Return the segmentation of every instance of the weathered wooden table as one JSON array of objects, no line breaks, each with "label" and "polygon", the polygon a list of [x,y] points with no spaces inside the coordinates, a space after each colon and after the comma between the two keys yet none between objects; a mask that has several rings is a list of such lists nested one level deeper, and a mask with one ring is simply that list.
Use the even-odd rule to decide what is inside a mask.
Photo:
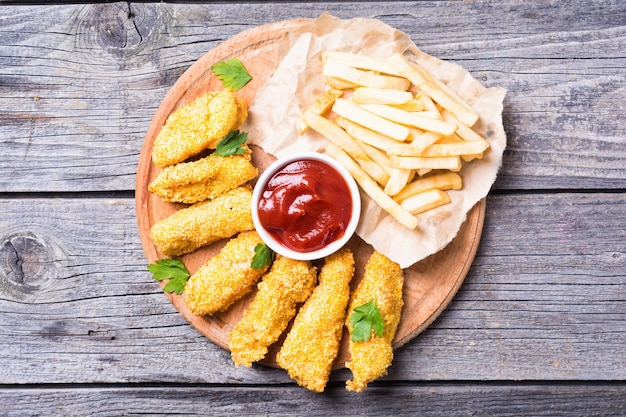
[{"label": "weathered wooden table", "polygon": [[[494,2],[476,1],[277,3],[251,2],[182,4],[131,2],[59,5],[0,5],[0,415],[136,415],[143,414],[222,415],[262,414],[297,415],[511,415],[626,416],[626,61],[626,4],[622,1]],[[397,351],[388,375],[357,395],[343,389],[349,371],[335,371],[325,394],[314,394],[294,384],[282,370],[267,367],[235,368],[228,353],[201,335],[178,314],[146,270],[146,262],[137,231],[134,195],[136,170],[143,139],[154,112],[172,84],[196,60],[224,40],[248,28],[279,20],[318,16],[326,10],[339,17],[375,17],[407,33],[427,53],[462,65],[486,85],[508,88],[503,118],[509,141],[500,175],[489,197],[481,244],[469,275],[449,307],[426,331]]]}]

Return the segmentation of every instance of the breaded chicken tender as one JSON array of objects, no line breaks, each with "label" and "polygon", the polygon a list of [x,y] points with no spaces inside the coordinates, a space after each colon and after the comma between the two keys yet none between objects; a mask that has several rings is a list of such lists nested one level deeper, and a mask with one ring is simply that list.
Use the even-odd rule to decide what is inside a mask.
[{"label": "breaded chicken tender", "polygon": [[353,380],[346,383],[347,390],[359,392],[365,389],[368,383],[387,374],[387,368],[392,364],[393,354],[392,342],[400,320],[401,312],[403,306],[402,291],[404,280],[403,271],[397,263],[393,262],[383,255],[375,251],[366,263],[364,275],[362,280],[352,296],[348,310],[346,324],[349,330],[353,331],[349,319],[354,309],[374,299],[384,321],[384,331],[382,337],[377,336],[373,330],[369,340],[357,342],[350,340],[349,345],[351,360],[345,364],[352,371]]},{"label": "breaded chicken tender", "polygon": [[212,200],[201,202],[179,210],[170,216],[154,224],[150,231],[151,238],[159,251],[164,255],[169,257],[182,255],[224,238],[229,238],[240,232],[254,229],[251,211],[252,192],[250,186],[242,186],[228,192]]},{"label": "breaded chicken tender", "polygon": [[148,186],[149,191],[159,196],[163,201],[190,204],[214,198],[251,180],[257,176],[258,170],[251,164],[251,153],[245,144],[244,146],[249,152],[239,155],[232,155],[224,157],[216,155],[212,155],[192,162],[184,162],[164,168]]},{"label": "breaded chicken tender", "polygon": [[231,89],[227,88],[217,92],[209,92],[201,96],[190,103],[175,110],[168,118],[153,142],[152,162],[161,167],[169,166],[183,161],[208,149],[214,149],[219,141],[231,131],[235,130],[247,119],[247,104],[235,95]]},{"label": "breaded chicken tender", "polygon": [[251,264],[255,254],[255,245],[264,243],[255,230],[240,233],[237,237],[233,238],[214,256],[204,265],[197,270],[188,280],[184,290],[184,299],[191,312],[196,315],[210,315],[219,311],[224,311],[236,301],[251,291],[253,287],[258,281],[268,268],[252,269]]},{"label": "breaded chicken tender", "polygon": [[301,386],[316,392],[323,392],[329,377],[333,363],[338,353],[346,310],[350,296],[350,282],[354,274],[354,255],[349,249],[344,249],[327,257],[319,275],[319,283],[309,298],[299,311],[289,332],[276,358],[279,366],[288,371],[289,375]]},{"label": "breaded chicken tender", "polygon": [[262,277],[262,281],[258,285],[258,290],[241,319],[229,334],[229,346],[234,364],[250,367],[252,363],[262,359],[266,356],[269,346],[278,340],[296,313],[296,305],[305,301],[310,295],[317,282],[317,269],[308,261],[293,260],[282,256],[277,256],[269,271]]}]

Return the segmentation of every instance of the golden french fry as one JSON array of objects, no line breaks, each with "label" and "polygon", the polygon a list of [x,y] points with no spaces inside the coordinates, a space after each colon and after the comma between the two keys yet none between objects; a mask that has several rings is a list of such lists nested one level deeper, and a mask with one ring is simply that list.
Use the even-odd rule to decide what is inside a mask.
[{"label": "golden french fry", "polygon": [[410,132],[408,127],[392,122],[379,116],[373,114],[363,109],[357,105],[345,99],[340,98],[336,100],[333,105],[332,110],[339,115],[360,125],[399,141],[403,141],[408,137]]},{"label": "golden french fry", "polygon": [[373,146],[371,146],[366,143],[361,143],[360,145],[370,158],[373,161],[377,164],[390,176],[394,169],[390,167],[389,162],[389,156],[385,153],[379,149]]},{"label": "golden french fry", "polygon": [[441,157],[424,157],[402,156],[398,156],[392,155],[390,158],[390,165],[395,168],[414,169],[430,168],[431,169],[445,169],[455,171],[460,170],[461,166],[461,160],[459,156]]},{"label": "golden french fry", "polygon": [[463,183],[462,178],[459,174],[452,172],[444,172],[442,173],[419,178],[406,185],[399,193],[394,196],[394,200],[401,202],[407,198],[422,192],[433,189],[439,189],[444,191],[449,190],[461,190]]},{"label": "golden french fry", "polygon": [[441,114],[444,119],[449,122],[457,125],[457,135],[466,141],[484,141],[485,139],[471,128],[462,123],[461,121],[447,110],[442,110]]},{"label": "golden french fry", "polygon": [[433,119],[442,120],[439,112],[438,111],[424,110],[422,111],[417,112],[413,112],[411,113],[422,117]]},{"label": "golden french fry", "polygon": [[407,90],[410,85],[409,79],[388,75],[384,75],[358,69],[331,62],[327,62],[323,68],[323,76],[337,78],[361,86],[379,88],[385,88],[403,90]]},{"label": "golden french fry", "polygon": [[442,136],[439,135],[432,132],[424,132],[414,137],[410,144],[415,149],[421,149],[422,151],[433,144],[441,140]]},{"label": "golden french fry", "polygon": [[386,150],[389,155],[406,156],[420,156],[423,151],[438,141],[441,137],[440,135],[430,132],[424,132],[416,137],[409,143],[396,143],[386,149]]},{"label": "golden french fry", "polygon": [[482,159],[484,155],[484,153],[479,153],[477,154],[465,155],[461,155],[461,157],[464,161],[469,162],[470,162],[475,159]]},{"label": "golden french fry", "polygon": [[419,87],[424,94],[429,96],[443,108],[447,110],[468,126],[473,126],[479,117],[478,113],[455,93],[442,82],[438,80],[427,71],[420,66],[407,60],[403,55],[396,53],[387,59],[387,62],[403,76],[410,80],[414,84]]},{"label": "golden french fry", "polygon": [[369,155],[363,149],[359,143],[339,126],[333,122],[323,117],[309,112],[304,113],[305,120],[312,128],[335,144],[341,148],[353,158],[354,158],[364,171],[380,184],[385,187],[389,179],[389,174],[376,163],[370,159]]},{"label": "golden french fry", "polygon": [[436,105],[429,96],[425,95],[422,95],[420,99],[423,105],[425,110],[433,112],[439,114],[440,119],[441,117],[440,112]]},{"label": "golden french fry", "polygon": [[385,151],[391,146],[399,143],[399,142],[384,135],[362,126],[342,117],[337,117],[335,122],[345,130],[349,134],[356,139],[364,143]]},{"label": "golden french fry", "polygon": [[365,55],[335,51],[323,51],[322,56],[323,63],[329,63],[327,62],[335,63],[364,70],[368,70],[392,75],[399,76],[401,75],[383,59],[375,58]]},{"label": "golden french fry", "polygon": [[319,133],[338,146],[346,150],[351,156],[365,160],[370,159],[359,145],[357,141],[336,124],[322,116],[306,111],[303,114],[303,118],[306,124]]},{"label": "golden french fry", "polygon": [[416,98],[414,98],[406,103],[393,105],[392,103],[392,106],[399,109],[412,112],[416,112],[423,111],[425,108],[421,100]]},{"label": "golden french fry", "polygon": [[438,189],[433,189],[413,195],[404,200],[400,205],[414,215],[419,214],[437,207],[450,203],[450,197],[446,192]]},{"label": "golden french fry", "polygon": [[436,143],[424,150],[420,156],[431,157],[445,157],[467,155],[473,155],[481,153],[489,147],[489,143],[484,140],[479,141],[454,143]]},{"label": "golden french fry", "polygon": [[461,143],[465,141],[462,139],[455,133],[455,134],[447,136],[443,136],[438,139],[436,143],[440,144]]},{"label": "golden french fry", "polygon": [[401,169],[395,168],[392,172],[386,185],[385,186],[384,191],[388,196],[393,196],[400,192],[407,184],[411,177],[413,173],[413,171],[409,169]]},{"label": "golden french fry", "polygon": [[[474,125],[480,116],[476,110],[466,101],[462,98],[453,90],[442,81],[436,77],[431,74],[433,80],[436,85],[450,97],[462,106],[468,113],[467,115],[461,114],[457,116],[461,120],[468,126],[470,127]],[[439,103],[437,104],[441,107],[440,111],[446,109]]]},{"label": "golden french fry", "polygon": [[403,208],[384,192],[373,179],[372,179],[356,164],[352,158],[336,145],[330,144],[324,148],[328,154],[334,158],[348,170],[366,194],[368,194],[379,206],[393,217],[401,224],[410,229],[415,229],[418,223],[416,217]]},{"label": "golden french fry", "polygon": [[359,86],[355,84],[347,81],[332,77],[325,77],[324,82],[327,85],[332,88],[341,90],[352,89],[357,87]]},{"label": "golden french fry", "polygon": [[390,106],[375,104],[364,104],[359,107],[369,112],[391,121],[405,125],[413,126],[419,129],[439,134],[444,136],[453,134],[457,128],[456,124],[449,123],[442,120],[422,116],[417,113],[409,112]]},{"label": "golden french fry", "polygon": [[[331,88],[318,97],[318,98],[305,110],[318,115],[324,115],[332,106],[335,100],[343,95],[343,91],[336,89]],[[298,133],[303,134],[308,127],[301,116],[297,123]]]},{"label": "golden french fry", "polygon": [[385,187],[388,183],[390,176],[383,168],[371,159],[367,159],[354,158],[355,160],[368,175],[378,183],[382,186]]},{"label": "golden french fry", "polygon": [[388,89],[365,87],[359,87],[354,90],[352,98],[353,102],[361,104],[376,104],[399,105],[409,103],[413,98],[413,94],[410,92],[402,90]]}]

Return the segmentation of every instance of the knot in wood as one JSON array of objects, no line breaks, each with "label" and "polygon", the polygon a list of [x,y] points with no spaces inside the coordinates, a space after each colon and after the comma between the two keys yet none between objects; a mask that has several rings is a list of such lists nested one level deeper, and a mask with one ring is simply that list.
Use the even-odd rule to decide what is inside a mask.
[{"label": "knot in wood", "polygon": [[10,235],[0,243],[0,290],[12,289],[22,293],[31,293],[41,288],[48,282],[57,277],[58,271],[56,264],[58,257],[54,246],[50,245],[43,239],[29,232]]},{"label": "knot in wood", "polygon": [[137,49],[151,44],[154,36],[159,34],[160,21],[158,8],[146,5],[131,3],[117,3],[113,4],[100,4],[86,5],[77,17],[78,21],[75,46],[80,50],[93,54],[94,49],[103,50],[120,58],[137,59]]}]

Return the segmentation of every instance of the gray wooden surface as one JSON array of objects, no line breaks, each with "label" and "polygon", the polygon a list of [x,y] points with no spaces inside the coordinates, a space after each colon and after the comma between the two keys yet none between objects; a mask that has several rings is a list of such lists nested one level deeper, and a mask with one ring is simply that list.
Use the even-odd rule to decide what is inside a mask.
[{"label": "gray wooden surface", "polygon": [[[147,414],[218,415],[509,415],[626,416],[626,47],[626,5],[623,1],[491,2],[471,1],[280,3],[253,2],[186,4],[155,3],[17,4],[0,6],[0,364],[0,415],[132,415]],[[361,394],[347,394],[342,384],[350,376],[346,370],[333,372],[327,392],[319,396],[296,386],[281,370],[258,366],[249,369],[233,367],[229,354],[211,343],[183,320],[148,274],[137,230],[134,203],[135,174],[143,138],[154,112],[172,84],[195,60],[224,40],[244,30],[277,20],[319,16],[324,10],[340,17],[375,17],[407,33],[426,52],[463,65],[486,85],[508,88],[503,116],[509,142],[499,177],[488,200],[483,237],[472,269],[454,300],[430,328],[398,351],[388,375]]]}]

